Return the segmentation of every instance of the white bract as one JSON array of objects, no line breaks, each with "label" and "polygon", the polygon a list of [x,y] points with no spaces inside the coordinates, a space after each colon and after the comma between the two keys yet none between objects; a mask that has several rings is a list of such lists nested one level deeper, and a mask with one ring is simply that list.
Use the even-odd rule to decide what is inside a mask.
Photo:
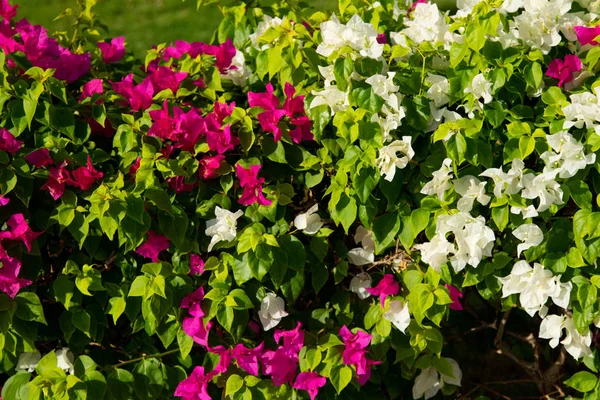
[{"label": "white bract", "polygon": [[533,268],[524,259],[515,263],[511,272],[507,277],[497,279],[503,284],[502,293],[502,298],[507,297],[513,294],[519,294],[519,300],[522,307],[529,315],[534,316],[537,311],[542,316],[546,315],[547,309],[545,305],[549,297],[557,305],[563,308],[567,308],[569,303],[572,286],[570,282],[566,283],[560,282],[560,275],[554,276],[551,271],[547,270],[539,263],[535,263]]},{"label": "white bract", "polygon": [[[390,182],[393,180],[397,169],[402,169],[406,167],[414,155],[414,151],[411,146],[411,136],[405,136],[400,140],[396,140],[379,150],[379,156],[376,161],[378,167],[381,175],[386,177],[384,179]],[[399,152],[402,156],[398,157]]]},{"label": "white bract", "polygon": [[579,129],[583,128],[584,126],[588,129],[594,128],[597,123],[600,123],[600,87],[595,87],[595,94],[588,92],[570,95],[570,104],[562,108],[563,113],[565,117],[565,121],[563,125],[563,129],[569,129],[574,126]]},{"label": "white bract", "polygon": [[371,288],[372,280],[371,276],[366,272],[362,272],[357,275],[353,277],[350,283],[350,291],[357,294],[360,299],[365,299],[372,295],[365,289]]},{"label": "white bract", "polygon": [[311,109],[318,106],[323,105],[327,105],[331,110],[333,115],[338,112],[343,111],[350,107],[350,105],[347,93],[337,88],[337,86],[331,85],[326,87],[321,91],[314,91],[310,92],[315,95],[308,108]]},{"label": "white bract", "polygon": [[563,178],[569,178],[574,176],[580,169],[585,169],[587,165],[595,163],[596,154],[585,154],[583,145],[576,140],[568,133],[563,131],[552,135],[547,135],[547,141],[553,151],[546,151],[539,157],[544,161],[546,165],[544,172],[551,172],[558,171],[558,177]]},{"label": "white bract", "polygon": [[452,160],[448,158],[445,158],[439,170],[433,172],[432,176],[432,180],[425,184],[420,193],[428,195],[432,195],[435,194],[440,200],[444,201],[444,195],[445,191],[451,187],[452,170],[450,166],[451,166]]},{"label": "white bract", "polygon": [[542,173],[538,175],[531,173],[524,174],[521,181],[523,188],[521,196],[526,199],[539,199],[539,204],[536,210],[542,212],[548,209],[554,204],[558,205],[563,203],[562,199],[563,193],[559,183],[556,182],[555,178],[560,171],[556,170]]},{"label": "white bract", "polygon": [[207,221],[207,227],[205,231],[206,235],[211,237],[211,241],[208,248],[209,253],[215,244],[222,241],[231,241],[235,239],[237,232],[237,219],[243,215],[243,210],[238,210],[237,212],[233,213],[227,210],[222,209],[218,206],[215,207],[215,214],[216,218]]},{"label": "white bract", "polygon": [[399,330],[404,334],[406,329],[409,326],[410,322],[409,306],[408,302],[404,303],[399,300],[393,300],[389,302],[387,311],[383,314],[383,318],[390,322]]},{"label": "white bract", "polygon": [[457,386],[461,386],[462,372],[457,362],[450,358],[446,358],[442,357],[441,360],[450,364],[452,371],[452,376],[447,375],[439,372],[433,367],[429,367],[422,370],[415,380],[412,390],[413,399],[418,399],[422,397],[426,400],[435,396],[438,392],[446,383]]},{"label": "white bract", "polygon": [[231,65],[236,68],[231,68],[227,70],[226,74],[221,74],[221,79],[230,80],[236,85],[242,87],[246,85],[250,72],[246,65],[245,57],[243,52],[237,49],[236,55],[233,57]]},{"label": "white bract", "polygon": [[265,331],[267,331],[278,325],[282,319],[289,314],[285,311],[285,305],[284,300],[273,293],[268,293],[262,300],[260,309],[258,313],[260,321]]},{"label": "white bract", "polygon": [[400,31],[405,35],[412,40],[415,44],[419,44],[423,42],[431,42],[434,44],[440,42],[445,43],[451,41],[452,35],[449,33],[447,24],[444,16],[439,10],[436,4],[420,3],[412,10],[410,18],[405,20],[405,24],[406,28]]},{"label": "white bract", "polygon": [[582,336],[576,328],[572,317],[567,316],[549,315],[542,320],[539,333],[539,338],[550,339],[549,345],[553,348],[557,346],[562,335],[563,329],[567,331],[564,338],[560,343],[564,344],[565,349],[573,358],[578,359],[593,355],[590,347],[592,340],[592,335],[588,328]]},{"label": "white bract", "polygon": [[310,235],[317,233],[323,225],[321,218],[317,213],[318,209],[318,204],[314,204],[306,213],[299,214],[294,220],[294,226],[299,229]]},{"label": "white bract", "polygon": [[40,352],[27,352],[21,353],[17,362],[16,370],[26,370],[29,372],[33,372],[35,369],[38,363],[41,358]]},{"label": "white bract", "polygon": [[461,197],[457,203],[457,207],[460,211],[469,212],[472,210],[474,201],[476,200],[483,205],[487,205],[491,199],[488,195],[485,194],[485,187],[487,182],[482,182],[474,176],[468,175],[453,181],[454,189]]},{"label": "white bract", "polygon": [[341,23],[337,17],[333,15],[330,21],[323,22],[320,26],[322,41],[317,48],[316,52],[324,57],[328,57],[334,52],[346,46],[351,48],[359,53],[361,57],[378,58],[382,55],[384,45],[377,42],[377,32],[371,24],[364,22],[356,13],[345,25]]},{"label": "white bract", "polygon": [[57,368],[61,369],[68,373],[72,375],[74,374],[74,356],[70,349],[65,347],[60,349],[56,350],[55,354],[57,359]]},{"label": "white bract", "polygon": [[505,194],[509,195],[519,193],[523,187],[521,180],[523,173],[524,164],[522,160],[516,158],[512,160],[511,169],[505,174],[501,168],[490,168],[481,173],[480,176],[492,178],[494,185],[494,195],[497,197],[501,197]]},{"label": "white bract", "polygon": [[366,265],[374,262],[374,258],[375,246],[372,236],[372,232],[368,230],[362,226],[358,227],[354,237],[355,244],[361,244],[362,247],[355,248],[350,250],[348,254],[349,261],[353,264],[359,266]]},{"label": "white bract", "polygon": [[267,32],[269,28],[273,28],[279,26],[283,23],[282,19],[278,17],[271,17],[267,15],[263,15],[263,20],[258,25],[255,32],[249,35],[251,41],[254,48],[258,50],[265,50],[271,48],[271,43],[259,43],[259,39]]},{"label": "white bract", "polygon": [[523,224],[516,229],[512,232],[514,236],[523,242],[517,246],[517,256],[519,257],[522,251],[524,251],[531,247],[539,245],[543,242],[543,232],[537,225],[533,224]]},{"label": "white bract", "polygon": [[427,91],[427,97],[432,100],[435,107],[441,107],[449,103],[450,99],[450,85],[448,79],[444,76],[428,73],[426,81],[432,84]]},{"label": "white bract", "polygon": [[486,79],[484,75],[480,73],[474,77],[471,83],[464,91],[466,93],[471,93],[477,100],[482,99],[484,104],[487,104],[491,102],[493,98],[492,97],[491,88],[492,84]]}]

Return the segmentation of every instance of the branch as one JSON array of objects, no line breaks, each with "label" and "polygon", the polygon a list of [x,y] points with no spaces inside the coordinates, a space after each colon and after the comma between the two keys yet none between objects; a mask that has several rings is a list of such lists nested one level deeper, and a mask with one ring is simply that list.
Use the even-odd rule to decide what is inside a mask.
[{"label": "branch", "polygon": [[167,355],[175,353],[181,351],[178,349],[174,349],[161,353],[160,353],[148,355],[145,354],[140,357],[133,359],[125,361],[121,361],[120,363],[113,365],[112,364],[112,368],[118,368],[125,365],[138,362],[148,358],[160,358]]}]

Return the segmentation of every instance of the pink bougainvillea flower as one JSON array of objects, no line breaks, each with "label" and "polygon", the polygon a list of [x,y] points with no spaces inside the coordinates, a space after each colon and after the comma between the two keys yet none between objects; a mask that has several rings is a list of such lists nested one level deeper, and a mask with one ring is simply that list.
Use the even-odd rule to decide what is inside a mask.
[{"label": "pink bougainvillea flower", "polygon": [[12,133],[4,128],[0,128],[0,150],[4,151],[10,154],[13,154],[19,150],[22,146],[23,142],[18,140],[14,137]]},{"label": "pink bougainvillea flower", "polygon": [[187,113],[183,113],[178,116],[179,132],[177,136],[177,146],[183,150],[191,153],[195,153],[195,146],[206,132],[206,123],[200,114],[192,107]]},{"label": "pink bougainvillea flower", "polygon": [[449,306],[450,309],[459,311],[463,310],[462,303],[461,305],[460,299],[463,297],[463,293],[457,288],[451,285],[445,283],[445,287],[448,289],[452,302]]},{"label": "pink bougainvillea flower", "polygon": [[380,302],[382,307],[384,307],[387,296],[394,295],[399,292],[399,286],[392,274],[386,274],[376,287],[372,288],[365,288],[371,295],[380,297]]},{"label": "pink bougainvillea flower", "polygon": [[210,353],[219,355],[219,361],[212,372],[216,374],[225,373],[231,364],[232,360],[232,349],[227,348],[221,345],[207,349]]},{"label": "pink bougainvillea flower", "polygon": [[10,201],[10,199],[2,195],[0,195],[0,206],[6,206]]},{"label": "pink bougainvillea flower", "polygon": [[146,110],[152,103],[152,97],[154,94],[154,88],[150,79],[146,78],[139,85],[134,85],[133,80],[133,74],[129,74],[120,82],[111,82],[112,87],[115,92],[124,97],[127,102],[133,111]]},{"label": "pink bougainvillea flower", "polygon": [[13,215],[8,219],[7,224],[10,230],[2,232],[0,232],[0,239],[8,239],[22,242],[24,244],[28,251],[31,251],[32,244],[43,232],[34,232],[27,223],[23,214],[19,213]]},{"label": "pink bougainvillea flower", "polygon": [[231,134],[231,130],[230,125],[226,125],[223,129],[220,128],[214,129],[214,124],[212,124],[209,115],[208,120],[206,136],[207,143],[211,151],[215,151],[219,154],[223,154],[228,151],[233,149],[239,142],[239,139]]},{"label": "pink bougainvillea flower", "polygon": [[291,119],[292,124],[293,124],[297,127],[289,132],[292,139],[294,143],[298,144],[303,141],[308,140],[314,140],[314,136],[311,131],[311,122],[308,116],[300,116]]},{"label": "pink bougainvillea flower", "polygon": [[214,156],[204,156],[199,162],[199,176],[204,180],[212,179],[219,176],[217,172],[221,165],[221,162],[225,160],[225,156],[221,155],[216,155]]},{"label": "pink bougainvillea flower", "polygon": [[551,61],[545,75],[559,80],[558,85],[560,88],[566,83],[571,82],[574,78],[574,73],[581,71],[582,65],[581,61],[578,56],[572,55],[566,55],[563,60],[557,58]]},{"label": "pink bougainvillea flower", "polygon": [[77,80],[88,73],[91,67],[91,57],[89,53],[79,54],[75,54],[67,49],[62,49],[59,58],[50,64],[47,68],[54,68],[55,72],[54,77],[61,80],[64,80],[69,83],[73,82]]},{"label": "pink bougainvillea flower", "polygon": [[202,53],[212,55],[216,58],[215,65],[221,73],[226,73],[231,67],[232,61],[235,56],[237,51],[231,39],[229,37],[227,41],[217,46],[213,45],[208,45],[203,43],[199,43],[200,47],[199,48]]},{"label": "pink bougainvillea flower", "polygon": [[122,36],[118,36],[107,42],[99,42],[98,46],[102,53],[103,59],[105,64],[107,64],[120,61],[125,54],[124,37]]},{"label": "pink bougainvillea flower", "polygon": [[88,190],[93,186],[95,182],[103,177],[103,173],[99,171],[94,168],[89,153],[87,159],[87,164],[84,168],[83,166],[78,168],[72,172],[73,179],[74,181],[74,185],[78,186],[82,190]]},{"label": "pink bougainvillea flower", "polygon": [[345,345],[345,348],[342,356],[344,364],[359,364],[364,357],[366,347],[370,344],[371,339],[371,335],[359,329],[356,334],[352,334],[345,324],[340,330],[340,335]]},{"label": "pink bougainvillea flower", "polygon": [[296,91],[295,87],[288,82],[286,82],[284,88],[284,93],[286,97],[284,103],[283,108],[286,112],[286,115],[292,118],[299,115],[305,115],[304,102],[304,96],[295,96]]},{"label": "pink bougainvillea flower", "polygon": [[170,116],[167,100],[165,99],[163,103],[163,109],[150,111],[149,114],[153,121],[153,123],[148,132],[148,136],[154,136],[163,139],[175,140],[180,131],[180,121],[183,111],[178,107],[173,106],[173,112],[174,116]]},{"label": "pink bougainvillea flower", "polygon": [[79,100],[81,101],[86,98],[91,97],[95,94],[102,94],[103,92],[102,79],[93,79],[89,81],[82,87],[82,92]]},{"label": "pink bougainvillea flower", "polygon": [[47,190],[53,198],[54,200],[58,200],[64,193],[66,183],[75,184],[71,177],[70,172],[66,168],[68,162],[64,161],[59,165],[49,170],[49,176],[47,182],[40,188],[43,190]]},{"label": "pink bougainvillea flower", "polygon": [[319,388],[323,387],[326,383],[326,378],[321,376],[315,372],[302,372],[297,376],[292,388],[308,391],[311,400],[314,400],[318,393]]},{"label": "pink bougainvillea flower", "polygon": [[159,254],[160,252],[169,248],[169,240],[166,236],[159,234],[152,230],[148,230],[148,237],[147,241],[136,250],[136,253],[144,257],[149,258],[154,262],[159,262]]},{"label": "pink bougainvillea flower", "polygon": [[239,367],[246,371],[247,373],[259,377],[259,359],[263,352],[264,342],[252,349],[248,349],[242,344],[238,344],[234,347],[232,352],[233,356],[236,360]]},{"label": "pink bougainvillea flower", "polygon": [[207,391],[207,386],[208,384],[216,374],[212,372],[206,374],[204,367],[196,366],[190,376],[179,383],[175,391],[174,395],[178,397],[182,397],[183,400],[211,400],[211,398]]},{"label": "pink bougainvillea flower", "polygon": [[385,33],[380,33],[382,34],[378,34],[376,39],[378,44],[385,44],[387,43],[387,39]]},{"label": "pink bougainvillea flower", "polygon": [[361,361],[356,367],[356,375],[357,373],[356,379],[361,386],[365,384],[369,380],[371,373],[371,365],[377,365],[381,364],[381,361],[377,361],[371,360],[365,357]]},{"label": "pink bougainvillea flower", "polygon": [[16,16],[18,7],[18,5],[11,6],[8,0],[0,0],[0,14],[4,19],[9,21]]},{"label": "pink bougainvillea flower", "polygon": [[[110,120],[106,119],[104,122],[104,126],[100,125],[94,118],[89,118],[87,121],[89,124],[92,134],[102,134],[106,138],[110,138],[114,137],[115,130]],[[99,99],[97,103],[101,103],[103,101]]]},{"label": "pink bougainvillea flower", "polygon": [[204,288],[200,286],[197,290],[189,294],[183,298],[182,302],[180,307],[183,308],[188,309],[189,315],[200,318],[204,317],[204,313],[201,307],[201,303],[204,297]]},{"label": "pink bougainvillea flower", "polygon": [[236,166],[236,174],[240,180],[240,184],[243,189],[243,193],[239,201],[240,204],[246,205],[250,205],[257,202],[261,205],[268,206],[273,202],[265,198],[262,192],[262,185],[264,182],[264,178],[258,178],[258,173],[261,169],[261,165],[253,165],[247,169],[238,164]]},{"label": "pink bougainvillea flower", "polygon": [[281,118],[287,114],[286,110],[280,108],[280,101],[274,94],[274,89],[271,83],[266,85],[266,92],[259,93],[253,92],[248,92],[248,102],[251,107],[260,107],[265,111],[257,115],[257,118],[263,130],[274,134],[274,142],[281,140],[282,132],[278,125]]},{"label": "pink bougainvillea flower", "polygon": [[578,40],[582,46],[589,44],[596,46],[599,43],[595,40],[600,34],[600,26],[589,27],[583,26],[575,26],[574,29]]},{"label": "pink bougainvillea flower", "polygon": [[33,282],[18,277],[22,263],[17,259],[6,256],[0,259],[1,266],[0,269],[0,290],[7,294],[9,297],[14,298],[21,289],[30,285]]},{"label": "pink bougainvillea flower", "polygon": [[51,165],[54,163],[53,159],[50,157],[49,150],[45,148],[41,148],[34,151],[25,157],[25,160],[36,167],[36,168],[40,168]]},{"label": "pink bougainvillea flower", "polygon": [[188,73],[186,72],[174,72],[171,68],[164,66],[160,66],[148,76],[156,92],[159,92],[163,90],[170,89],[173,93],[177,93],[179,87],[182,81],[187,77]]},{"label": "pink bougainvillea flower", "polygon": [[196,185],[194,184],[189,184],[185,183],[185,177],[183,176],[178,176],[176,177],[172,177],[167,179],[168,184],[170,188],[174,189],[177,194],[185,192],[192,192]]},{"label": "pink bougainvillea flower", "polygon": [[204,271],[204,262],[200,256],[200,255],[196,254],[192,254],[190,257],[190,275],[201,275]]},{"label": "pink bougainvillea flower", "polygon": [[195,317],[185,317],[182,322],[182,328],[186,334],[192,338],[194,342],[208,348],[208,335],[213,323],[214,322],[210,321],[205,326],[201,318]]},{"label": "pink bougainvillea flower", "polygon": [[292,357],[280,346],[276,351],[270,350],[264,352],[261,357],[260,360],[263,366],[263,374],[271,376],[274,386],[279,386],[286,383],[292,382],[295,376],[298,364],[298,357]]},{"label": "pink bougainvillea flower", "polygon": [[304,342],[304,332],[305,331],[301,330],[302,325],[299,321],[295,329],[286,331],[282,330],[277,330],[274,335],[275,342],[279,344],[280,340],[283,339],[282,347],[285,353],[292,356],[297,356],[303,346]]},{"label": "pink bougainvillea flower", "polygon": [[412,4],[407,12],[407,15],[410,16],[412,11],[420,4],[427,4],[428,0],[415,0]]}]

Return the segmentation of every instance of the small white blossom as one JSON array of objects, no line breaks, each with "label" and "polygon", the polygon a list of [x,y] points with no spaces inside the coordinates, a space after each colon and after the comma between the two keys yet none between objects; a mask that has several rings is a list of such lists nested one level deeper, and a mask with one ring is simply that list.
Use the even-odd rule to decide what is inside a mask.
[{"label": "small white blossom", "polygon": [[491,199],[491,197],[485,194],[485,190],[486,182],[479,181],[476,177],[469,175],[453,181],[455,190],[461,197],[457,204],[457,208],[461,211],[465,212],[469,212],[472,210],[474,201],[476,200],[483,205],[487,205]]},{"label": "small white blossom", "polygon": [[526,199],[534,199],[538,198],[540,202],[537,208],[537,212],[542,212],[550,208],[551,205],[556,204],[563,204],[562,200],[563,192],[559,184],[554,180],[559,171],[555,170],[542,173],[536,176],[532,173],[524,174],[521,182],[523,186],[522,197]]},{"label": "small white blossom", "polygon": [[337,86],[331,85],[326,87],[320,91],[314,91],[310,92],[314,95],[314,97],[309,106],[309,110],[320,105],[325,105],[329,106],[333,114],[337,113],[337,112],[346,110],[350,105],[348,97],[348,93],[341,90],[337,88]]},{"label": "small white blossom", "polygon": [[279,26],[283,23],[282,19],[278,17],[271,17],[267,15],[263,15],[263,20],[258,25],[255,32],[249,35],[251,41],[254,48],[258,50],[265,50],[271,48],[271,43],[263,43],[259,44],[259,38],[267,32],[269,28],[273,28]]},{"label": "small white blossom", "polygon": [[426,80],[427,82],[431,83],[431,85],[427,92],[427,97],[432,100],[435,107],[441,107],[449,103],[450,99],[450,85],[448,79],[444,76],[428,73]]},{"label": "small white blossom", "polygon": [[451,40],[452,36],[449,31],[444,15],[440,12],[436,4],[426,3],[418,3],[411,13],[411,18],[405,20],[405,24],[406,28],[401,31],[417,45],[423,42],[431,42],[434,44],[440,42],[446,43]]},{"label": "small white blossom", "polygon": [[421,251],[421,257],[422,261],[432,267],[435,271],[440,272],[441,270],[441,266],[448,261],[448,256],[456,251],[455,246],[447,240],[445,236],[436,234],[431,241],[426,243],[415,245],[415,249]]},{"label": "small white blossom", "polygon": [[524,219],[537,217],[539,214],[533,205],[529,205],[529,206],[523,208],[515,206],[511,206],[510,211],[513,214],[522,214],[522,215]]},{"label": "small white blossom", "polygon": [[432,180],[425,184],[420,193],[428,195],[436,194],[438,198],[442,201],[444,200],[444,195],[445,191],[451,187],[451,182],[450,184],[452,170],[450,167],[453,160],[446,158],[443,163],[439,170],[433,172]]},{"label": "small white blossom", "polygon": [[422,397],[426,400],[435,396],[438,392],[446,383],[457,386],[461,386],[462,372],[457,362],[450,358],[441,358],[450,364],[453,376],[446,375],[443,373],[439,373],[434,367],[429,367],[422,370],[415,380],[412,390],[413,399],[418,399]]},{"label": "small white blossom", "polygon": [[267,331],[278,325],[282,319],[289,314],[285,311],[285,305],[284,300],[273,293],[268,293],[263,299],[261,303],[261,307],[258,314],[262,325],[265,331]]},{"label": "small white blossom", "polygon": [[470,85],[463,91],[466,93],[471,93],[477,99],[483,98],[483,103],[486,104],[490,103],[493,99],[492,97],[491,88],[492,84],[486,79],[484,75],[480,73],[474,77]]},{"label": "small white blossom", "polygon": [[324,87],[327,87],[331,85],[331,82],[337,80],[335,79],[334,70],[334,65],[329,65],[324,67],[322,66],[318,66],[319,71],[325,81],[324,82]]},{"label": "small white blossom", "polygon": [[299,214],[294,220],[294,226],[299,229],[310,235],[317,233],[323,225],[321,218],[317,212],[318,208],[318,204],[314,204],[306,213]]},{"label": "small white blossom", "polygon": [[406,329],[409,326],[410,322],[409,306],[408,302],[404,303],[399,300],[392,300],[388,305],[388,310],[383,314],[383,318],[390,322],[399,330],[404,334]]},{"label": "small white blossom", "polygon": [[357,275],[353,277],[350,283],[350,291],[357,294],[360,299],[365,299],[372,295],[365,289],[371,288],[372,283],[372,279],[367,272],[362,272]]},{"label": "small white blossom", "polygon": [[17,362],[16,370],[26,370],[29,372],[33,372],[35,369],[38,363],[41,358],[40,352],[27,352],[21,353]]},{"label": "small white blossom", "polygon": [[517,246],[517,256],[519,257],[522,251],[524,251],[532,247],[537,246],[543,242],[543,232],[537,225],[533,224],[523,224],[516,229],[512,232],[514,236],[518,239],[523,242]]},{"label": "small white blossom", "polygon": [[545,305],[549,297],[552,298],[553,302],[562,307],[567,307],[569,302],[572,285],[570,282],[566,283],[560,282],[560,275],[554,276],[551,271],[545,269],[541,264],[534,263],[533,269],[524,259],[515,263],[511,272],[507,277],[497,279],[503,284],[502,293],[502,297],[507,297],[513,294],[519,294],[519,300],[523,308],[529,315],[534,316],[536,312],[545,313]]},{"label": "small white blossom", "polygon": [[553,315],[548,315],[541,322],[539,334],[539,338],[550,339],[550,347],[555,348],[558,344],[564,328],[566,332],[565,338],[560,343],[564,344],[565,349],[573,358],[577,360],[583,357],[587,357],[593,355],[590,347],[592,340],[592,334],[588,328],[582,336],[576,328],[572,317]]},{"label": "small white blossom", "polygon": [[335,51],[347,46],[358,52],[362,57],[375,58],[379,58],[382,54],[384,45],[377,42],[377,32],[371,24],[364,22],[356,13],[345,25],[340,23],[339,19],[334,14],[330,21],[323,22],[320,26],[322,41],[317,48],[316,52],[324,57],[328,57]]},{"label": "small white blossom", "polygon": [[395,76],[395,72],[388,72],[387,77],[385,75],[377,74],[371,76],[364,81],[370,85],[371,85],[373,92],[377,95],[383,98],[384,100],[389,101],[391,95],[395,94],[400,88],[393,83],[393,77]]},{"label": "small white blossom", "polygon": [[576,140],[568,133],[563,131],[552,135],[547,135],[547,141],[553,151],[546,151],[540,157],[546,164],[544,171],[558,171],[559,178],[569,178],[574,176],[580,169],[585,169],[587,165],[595,163],[596,154],[585,154],[583,145]]},{"label": "small white blossom", "polygon": [[[397,169],[402,169],[406,167],[414,155],[414,151],[411,146],[411,136],[405,136],[400,140],[396,140],[379,150],[379,156],[376,161],[378,167],[382,176],[385,175],[384,179],[390,182],[393,180]],[[398,153],[402,153],[402,157],[398,157]]]},{"label": "small white blossom", "polygon": [[239,210],[235,213],[222,209],[218,206],[215,207],[215,214],[216,218],[207,221],[207,227],[205,231],[206,235],[211,237],[211,241],[208,248],[209,253],[216,243],[223,241],[231,241],[235,239],[237,232],[237,219],[243,215],[243,211]]},{"label": "small white blossom", "polygon": [[355,248],[350,250],[348,254],[349,261],[353,264],[359,266],[366,265],[374,262],[374,257],[375,245],[372,236],[372,232],[368,230],[362,226],[358,227],[354,237],[355,244],[360,244],[362,247]]},{"label": "small white blossom", "polygon": [[519,193],[523,187],[521,180],[523,173],[524,164],[522,160],[518,159],[513,159],[511,169],[506,173],[503,172],[501,168],[490,168],[481,173],[480,176],[491,178],[494,182],[494,195],[497,197],[502,197],[504,193],[509,195]]},{"label": "small white blossom", "polygon": [[73,364],[74,360],[74,356],[70,349],[65,347],[60,349],[55,352],[57,360],[57,368],[61,369],[68,373],[72,375],[74,374],[74,366]]},{"label": "small white blossom", "polygon": [[584,124],[587,129],[594,128],[595,124],[600,123],[600,87],[596,87],[595,94],[588,92],[570,95],[570,104],[562,108],[563,113],[565,117],[565,121],[563,125],[563,129],[569,129],[574,126],[579,129],[583,128]]}]

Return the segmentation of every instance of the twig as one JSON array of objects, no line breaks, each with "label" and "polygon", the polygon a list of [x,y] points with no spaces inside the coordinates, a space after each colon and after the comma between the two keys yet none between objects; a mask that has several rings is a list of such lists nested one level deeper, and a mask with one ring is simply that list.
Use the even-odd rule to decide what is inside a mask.
[{"label": "twig", "polygon": [[113,365],[112,364],[112,368],[118,368],[125,365],[138,362],[149,358],[160,358],[167,355],[175,353],[181,351],[178,349],[174,349],[161,353],[160,353],[148,355],[145,354],[140,357],[133,359],[125,361],[121,361],[120,363]]}]

